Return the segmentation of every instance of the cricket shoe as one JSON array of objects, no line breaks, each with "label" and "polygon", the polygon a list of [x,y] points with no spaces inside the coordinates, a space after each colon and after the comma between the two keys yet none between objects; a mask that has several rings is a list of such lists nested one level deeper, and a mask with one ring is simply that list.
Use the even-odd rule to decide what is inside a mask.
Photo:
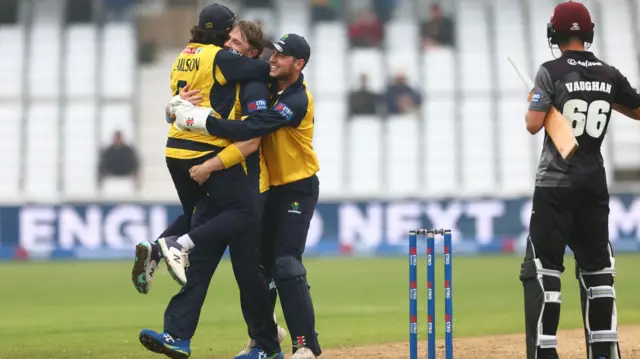
[{"label": "cricket shoe", "polygon": [[[251,350],[255,348],[256,346],[256,342],[252,339],[250,338],[247,344],[244,349],[240,351],[237,355],[237,357],[241,357],[241,355],[245,355],[251,352]],[[278,337],[279,343],[283,343],[287,333],[285,329],[279,326],[277,326]]]},{"label": "cricket shoe", "polygon": [[[274,312],[273,316],[274,320],[275,323],[276,321],[278,339],[279,343],[283,343],[285,339],[287,333],[285,329],[277,325],[277,320]],[[237,354],[239,356],[244,354],[248,354],[256,345],[256,343],[251,337],[248,341],[247,345]]]},{"label": "cricket shoe", "polygon": [[310,349],[305,347],[301,347],[289,358],[292,359],[319,359],[322,357],[320,356],[316,357]]},{"label": "cricket shoe", "polygon": [[158,239],[157,242],[159,246],[162,257],[164,257],[168,270],[172,277],[180,286],[184,286],[187,282],[186,275],[186,269],[189,265],[188,258],[188,251],[176,241],[178,237],[167,237]]},{"label": "cricket shoe", "polygon": [[170,358],[175,359],[184,359],[189,358],[191,354],[190,345],[190,340],[184,340],[173,338],[169,333],[159,333],[149,329],[144,329],[140,332],[139,339],[142,345],[147,349],[155,353],[164,354]]},{"label": "cricket shoe", "polygon": [[132,281],[137,291],[142,294],[146,294],[150,291],[153,279],[154,272],[158,267],[158,263],[160,259],[160,251],[157,244],[144,241],[136,244],[135,255],[135,259],[132,271]]},{"label": "cricket shoe", "polygon": [[238,354],[234,359],[284,359],[284,354],[282,351],[278,353],[274,354],[270,356],[263,350],[258,347],[254,347],[246,353],[242,354]]}]

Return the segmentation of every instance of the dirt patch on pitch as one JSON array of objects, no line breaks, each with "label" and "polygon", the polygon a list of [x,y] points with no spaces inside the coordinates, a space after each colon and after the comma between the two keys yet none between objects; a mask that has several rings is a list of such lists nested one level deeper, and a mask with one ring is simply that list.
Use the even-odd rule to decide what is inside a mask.
[{"label": "dirt patch on pitch", "polygon": [[[465,338],[454,339],[455,359],[485,359],[489,358],[520,359],[525,358],[524,334],[519,334],[511,335]],[[390,343],[348,348],[329,349],[325,351],[324,359],[395,359],[408,357],[408,343]],[[585,359],[584,330],[571,330],[559,332],[559,354],[562,359]],[[620,339],[623,358],[628,359],[640,358],[640,325],[635,326],[625,326],[620,328]],[[443,343],[438,342],[438,358],[444,358]],[[422,359],[426,357],[426,343],[422,341],[420,349]]]}]

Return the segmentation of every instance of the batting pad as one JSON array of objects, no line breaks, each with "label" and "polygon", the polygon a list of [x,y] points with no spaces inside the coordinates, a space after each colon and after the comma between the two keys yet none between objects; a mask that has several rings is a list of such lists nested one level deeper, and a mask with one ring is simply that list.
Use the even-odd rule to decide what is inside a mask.
[{"label": "batting pad", "polygon": [[557,338],[556,334],[560,312],[560,306],[562,302],[561,289],[561,271],[544,268],[540,259],[536,257],[533,245],[529,240],[525,260],[521,266],[520,279],[523,283],[524,289],[527,354],[527,359],[537,359],[540,351],[555,352],[557,345]]},{"label": "batting pad", "polygon": [[[609,245],[610,266],[601,270],[595,271],[584,271],[576,265],[576,272],[580,285],[581,297],[588,357],[590,359],[595,359],[603,355],[607,355],[609,359],[620,359],[620,355],[618,342],[617,321],[616,294],[614,286],[614,280],[616,272],[615,267],[615,260],[612,254],[611,248]],[[607,349],[602,350],[602,345],[609,344]]]}]

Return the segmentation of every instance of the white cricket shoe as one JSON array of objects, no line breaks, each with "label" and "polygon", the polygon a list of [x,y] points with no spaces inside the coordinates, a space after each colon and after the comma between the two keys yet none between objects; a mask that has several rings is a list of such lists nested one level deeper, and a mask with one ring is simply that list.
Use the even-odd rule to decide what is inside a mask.
[{"label": "white cricket shoe", "polygon": [[292,355],[290,359],[317,359],[321,357],[316,357],[311,350],[305,347],[301,347]]},{"label": "white cricket shoe", "polygon": [[177,237],[169,237],[165,238],[161,238],[157,240],[161,253],[165,260],[168,270],[172,277],[179,285],[183,286],[187,283],[186,274],[186,269],[189,265],[188,260],[188,251],[176,241]]}]

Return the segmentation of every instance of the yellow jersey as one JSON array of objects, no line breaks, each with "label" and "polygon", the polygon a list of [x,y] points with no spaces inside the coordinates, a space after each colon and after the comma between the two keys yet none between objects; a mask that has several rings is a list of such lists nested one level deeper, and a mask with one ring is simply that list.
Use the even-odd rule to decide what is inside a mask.
[{"label": "yellow jersey", "polygon": [[[216,117],[227,117],[231,114],[235,101],[236,84],[241,81],[250,80],[268,80],[269,65],[260,60],[247,58],[232,50],[226,50],[214,45],[194,43],[189,43],[178,56],[173,65],[171,72],[171,91],[175,97],[184,86],[189,84],[191,89],[199,89],[204,101],[198,106],[213,108]],[[187,131],[180,131],[172,124],[169,130],[165,155],[170,158],[183,159],[197,158],[213,152],[217,152],[231,143],[229,139]]]},{"label": "yellow jersey", "polygon": [[257,112],[250,115],[243,121],[230,121],[226,119],[220,119],[210,118],[207,123],[207,129],[209,133],[236,141],[240,141],[262,136],[262,150],[269,173],[270,186],[278,186],[294,182],[311,177],[319,171],[319,162],[312,146],[314,131],[314,105],[313,98],[301,75],[299,79],[287,88],[273,96],[273,104],[269,110]]}]

